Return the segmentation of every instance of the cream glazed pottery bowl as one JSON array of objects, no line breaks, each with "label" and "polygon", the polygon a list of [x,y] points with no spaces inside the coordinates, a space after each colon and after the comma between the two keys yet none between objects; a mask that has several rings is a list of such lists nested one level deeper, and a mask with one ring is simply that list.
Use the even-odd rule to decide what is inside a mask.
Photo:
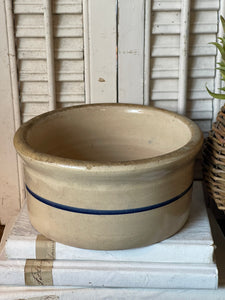
[{"label": "cream glazed pottery bowl", "polygon": [[29,217],[32,224],[38,231],[50,239],[69,245],[82,248],[101,250],[110,250],[134,248],[148,245],[162,240],[176,233],[185,223],[189,214],[193,177],[194,160],[202,145],[203,137],[197,125],[187,118],[171,112],[151,107],[136,105],[110,104],[93,104],[70,107],[49,112],[34,118],[21,126],[14,136],[14,144],[17,151],[25,162],[25,180],[27,193]]}]

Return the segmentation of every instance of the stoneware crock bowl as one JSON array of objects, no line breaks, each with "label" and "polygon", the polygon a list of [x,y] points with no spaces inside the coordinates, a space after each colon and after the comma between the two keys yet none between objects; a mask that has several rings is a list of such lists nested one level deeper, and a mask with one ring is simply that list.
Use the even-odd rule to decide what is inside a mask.
[{"label": "stoneware crock bowl", "polygon": [[105,250],[124,249],[145,246],[162,240],[174,234],[183,226],[189,215],[193,177],[194,160],[202,145],[203,140],[202,133],[195,123],[184,117],[174,113],[150,107],[135,105],[111,104],[99,104],[70,107],[49,112],[34,118],[21,126],[14,136],[14,144],[17,151],[25,162],[25,180],[27,193],[29,217],[32,224],[40,233],[53,240],[72,246],[91,249]]}]

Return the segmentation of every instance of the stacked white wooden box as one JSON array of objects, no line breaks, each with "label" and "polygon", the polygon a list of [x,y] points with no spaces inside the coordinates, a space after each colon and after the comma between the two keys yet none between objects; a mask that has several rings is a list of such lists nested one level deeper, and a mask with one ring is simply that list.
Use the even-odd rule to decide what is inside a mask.
[{"label": "stacked white wooden box", "polygon": [[46,286],[53,286],[57,289],[61,286],[69,286],[79,292],[87,290],[87,296],[91,288],[101,288],[109,292],[111,288],[128,288],[157,289],[217,289],[218,283],[218,273],[216,265],[213,260],[214,246],[207,214],[203,200],[203,194],[200,182],[195,182],[194,187],[192,208],[190,217],[184,228],[171,238],[151,246],[135,249],[116,251],[99,251],[79,249],[60,244],[46,239],[37,232],[30,224],[25,204],[10,231],[8,237],[2,238],[6,245],[2,245],[2,257],[6,257],[0,261],[0,285],[6,286],[11,285],[17,287],[21,286],[21,292],[27,286],[36,286],[37,291],[46,291]]}]

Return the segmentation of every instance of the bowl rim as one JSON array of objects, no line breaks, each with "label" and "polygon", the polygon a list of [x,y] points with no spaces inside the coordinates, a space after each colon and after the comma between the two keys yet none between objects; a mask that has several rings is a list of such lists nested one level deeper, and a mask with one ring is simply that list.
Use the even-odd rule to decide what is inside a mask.
[{"label": "bowl rim", "polygon": [[[111,103],[99,103],[97,104],[85,104],[56,109],[37,116],[22,124],[16,132],[14,136],[14,146],[19,155],[26,161],[33,162],[37,162],[59,167],[74,168],[82,170],[105,171],[117,171],[134,169],[157,168],[163,165],[173,164],[175,163],[180,164],[181,162],[193,160],[200,150],[203,142],[203,134],[198,125],[188,118],[177,113],[163,109],[150,106],[135,104]],[[148,158],[133,160],[112,162],[108,161],[98,161],[80,160],[65,158],[36,151],[26,142],[26,135],[29,129],[35,124],[44,118],[55,115],[63,111],[78,109],[85,109],[94,108],[97,107],[118,107],[139,110],[153,110],[160,111],[179,119],[183,123],[187,125],[191,133],[191,137],[185,145],[175,150],[158,156]]]}]

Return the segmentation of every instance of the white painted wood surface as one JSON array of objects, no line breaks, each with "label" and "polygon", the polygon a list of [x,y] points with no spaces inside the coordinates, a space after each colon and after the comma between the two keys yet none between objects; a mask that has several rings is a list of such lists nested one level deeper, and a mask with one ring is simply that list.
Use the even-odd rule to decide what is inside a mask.
[{"label": "white painted wood surface", "polygon": [[84,37],[86,49],[85,52],[85,62],[89,64],[85,66],[86,74],[85,72],[87,96],[86,102],[92,103],[117,102],[117,29],[116,20],[117,0],[84,0],[86,12],[85,13],[85,30]]},{"label": "white painted wood surface", "polygon": [[188,69],[189,47],[189,37],[190,19],[190,15],[191,1],[189,0],[182,0],[180,22],[180,45],[179,66],[179,81],[178,94],[178,98],[177,113],[185,115],[186,113],[186,109],[187,103],[186,99],[187,95],[188,75]]},{"label": "white painted wood surface", "polygon": [[[212,99],[205,90],[206,82],[210,88],[213,88],[215,72],[215,59],[216,51],[213,46],[207,43],[216,40],[217,24],[217,12],[219,8],[219,1],[213,1],[209,4],[204,1],[191,1],[191,6],[189,36],[189,52],[188,61],[187,80],[182,82],[186,84],[187,92],[183,94],[184,102],[183,109],[186,105],[187,115],[198,122],[205,134],[211,129],[212,111]],[[174,1],[171,3],[160,1],[153,1],[152,10],[152,28],[151,51],[151,99],[154,106],[177,111],[177,104],[179,100],[179,83],[180,79],[179,68],[180,43],[181,25],[184,20],[181,16],[182,1]]]},{"label": "white painted wood surface", "polygon": [[198,300],[202,299],[207,300],[224,300],[225,289],[221,288],[217,290],[201,289],[151,289],[129,288],[87,288],[55,287],[8,287],[0,287],[0,299],[3,300],[7,299],[14,300],[22,299],[33,300],[88,300],[92,299],[95,300],[116,299],[125,300],[129,299],[136,300],[147,300],[151,299],[156,300],[166,300],[164,299],[173,300]]},{"label": "white painted wood surface", "polygon": [[56,98],[55,77],[55,68],[54,47],[53,27],[52,8],[52,1],[50,0],[44,0],[43,2],[44,18],[45,38],[46,46],[46,57],[48,85],[49,106],[49,110],[54,110],[56,107]]},{"label": "white painted wood surface", "polygon": [[95,300],[116,299],[125,300],[129,299],[140,300],[142,299],[147,300],[151,299],[156,300],[166,300],[164,299],[173,300],[198,300],[202,299],[207,300],[224,300],[225,289],[223,288],[216,290],[202,289],[204,290],[188,289],[148,289],[126,288],[87,288],[55,287],[11,287],[10,289],[7,287],[0,287],[0,299],[3,300],[7,299],[14,300],[22,299],[33,300],[88,300],[92,299]]},{"label": "white painted wood surface", "polygon": [[[26,0],[14,0],[14,10],[16,14],[39,14],[43,13],[43,2],[39,0],[28,1]],[[55,0],[54,3],[53,8],[53,12],[56,13],[69,13],[67,12],[74,13],[80,13],[82,9],[82,4],[81,0],[72,0],[69,2],[66,0]]]},{"label": "white painted wood surface", "polygon": [[150,65],[151,59],[151,29],[152,23],[151,16],[152,0],[145,0],[145,21],[144,34],[145,32],[144,41],[144,90],[144,105],[149,105],[150,103],[150,73],[151,63]]},{"label": "white painted wood surface", "polygon": [[119,0],[118,3],[118,102],[123,103],[143,104],[144,92],[144,45],[145,29],[144,31],[145,23],[145,0]]},{"label": "white painted wood surface", "polygon": [[[116,251],[100,251],[86,250],[68,246],[58,243],[54,243],[56,260],[76,260],[127,261],[177,263],[213,263],[213,256],[214,248],[209,223],[203,201],[203,192],[200,182],[195,182],[193,192],[193,202],[189,220],[179,232],[170,238],[156,244],[146,247],[135,249]],[[5,256],[9,259],[36,259],[36,252],[38,232],[32,226],[29,221],[26,205],[24,206],[10,232],[8,235],[6,244],[4,248]],[[39,259],[44,259],[44,257],[39,257]]]},{"label": "white painted wood surface", "polygon": [[19,115],[15,112],[15,119],[14,116],[14,110],[18,109],[16,102],[15,88],[17,88],[15,81],[13,86],[11,81],[15,79],[15,68],[12,75],[9,68],[14,57],[9,49],[9,45],[7,35],[7,27],[5,11],[5,1],[0,1],[0,30],[1,34],[0,51],[0,70],[1,68],[0,77],[0,134],[1,138],[0,151],[0,223],[4,224],[11,218],[13,214],[17,214],[20,208],[20,195],[18,175],[18,167],[16,153],[14,149],[12,140],[16,128],[20,122]]},{"label": "white painted wood surface", "polygon": [[[181,17],[182,3],[187,3],[180,0],[175,0],[171,3],[162,0],[128,1],[118,1],[118,8],[119,13],[117,18],[116,1],[111,0],[107,2],[98,0],[77,0],[69,3],[64,0],[57,0],[53,6],[55,67],[56,85],[60,84],[58,80],[66,82],[56,93],[57,107],[72,105],[78,103],[125,101],[148,104],[150,99],[152,105],[177,111],[179,96],[184,89],[179,86],[180,77],[183,72],[179,66],[179,58],[181,50],[180,41],[183,21]],[[208,107],[208,102],[212,100],[205,90],[206,82],[212,90],[214,85],[216,48],[207,43],[216,39],[219,4],[219,0],[196,0],[191,3],[188,67],[187,74],[188,80],[183,76],[182,82],[186,84],[187,92],[183,92],[184,105],[187,109],[187,115],[195,120],[201,120],[202,129],[207,128],[208,121],[212,120],[213,109]],[[27,61],[41,61],[43,65],[46,60],[43,13],[41,4],[41,0],[36,0],[32,3],[22,0],[15,0],[14,9],[16,16],[16,32],[18,48],[17,52],[21,66]],[[49,98],[46,93],[46,89],[42,83],[47,81],[47,70],[41,72],[37,71],[32,73],[20,72],[22,109],[23,121],[27,120],[38,113],[46,111]],[[71,71],[65,72],[60,70],[62,61],[71,61]],[[202,111],[193,109],[198,101],[205,101],[206,105]],[[70,94],[70,79],[75,83],[83,84]],[[77,65],[72,68],[72,62],[86,63],[82,70]],[[35,92],[36,88],[35,80],[40,80],[39,93]],[[27,85],[31,86],[34,92],[26,92]],[[156,68],[157,61],[162,60],[160,69]],[[118,41],[118,74],[116,51]],[[107,75],[107,81],[103,75],[104,71]],[[85,87],[84,82],[83,71],[85,71]],[[151,85],[150,95],[147,94]],[[136,13],[132,13],[134,6]],[[147,12],[151,7],[151,13]],[[185,95],[187,101],[185,105]]]},{"label": "white painted wood surface", "polygon": [[[9,58],[10,75],[11,79],[10,84],[11,84],[12,96],[13,108],[14,128],[15,132],[21,124],[20,107],[19,95],[19,91],[17,71],[17,65],[16,54],[14,34],[14,19],[12,3],[11,1],[4,1],[6,18],[8,46]],[[20,206],[25,198],[24,179],[24,173],[23,166],[21,158],[17,155],[17,170],[18,176],[19,188]]]},{"label": "white painted wood surface", "polygon": [[[53,262],[52,274],[53,286],[96,287],[113,287],[122,288],[126,287],[135,288],[164,288],[205,289],[216,289],[218,282],[217,275],[217,270],[214,264],[180,264],[140,263],[121,262],[83,261],[62,261],[58,260]],[[25,267],[26,261],[22,260],[10,260],[8,261],[0,261],[0,285],[7,285],[21,286],[25,285]]]},{"label": "white painted wood surface", "polygon": [[83,25],[82,4],[82,0],[74,0],[70,2],[63,0],[53,1],[51,10],[50,2],[46,0],[45,3],[41,0],[36,0],[32,2],[24,0],[16,0],[14,3],[15,25],[15,32],[17,47],[17,54],[19,71],[20,97],[21,101],[22,121],[26,121],[35,116],[55,108],[85,103],[84,80],[84,62],[83,39]]}]

